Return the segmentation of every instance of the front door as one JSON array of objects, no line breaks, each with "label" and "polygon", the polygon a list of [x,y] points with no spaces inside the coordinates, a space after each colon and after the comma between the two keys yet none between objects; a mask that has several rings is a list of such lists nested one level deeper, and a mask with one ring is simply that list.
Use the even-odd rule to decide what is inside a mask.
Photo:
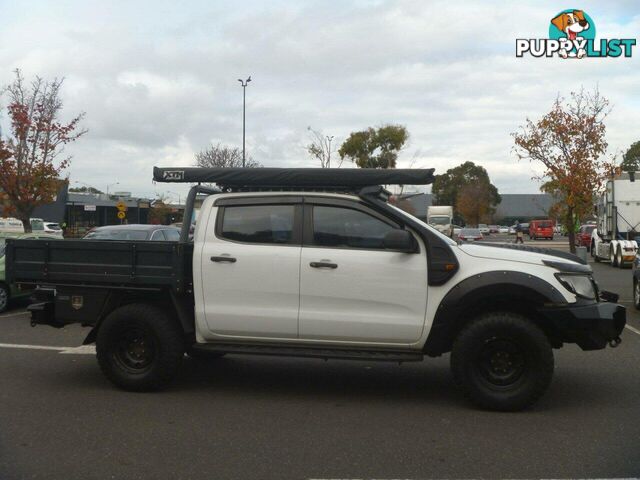
[{"label": "front door", "polygon": [[263,338],[294,338],[298,337],[300,241],[299,227],[302,206],[290,202],[286,204],[230,204],[212,209],[209,221],[201,255],[202,271],[202,291],[207,333],[200,331],[207,340],[218,340],[222,337]]},{"label": "front door", "polygon": [[300,338],[337,342],[359,342],[375,344],[412,344],[420,338],[424,326],[427,301],[427,261],[424,245],[420,242],[420,253],[403,253],[385,250],[383,246],[383,238],[391,229],[399,227],[391,221],[365,208],[350,208],[346,206],[307,203],[305,207],[305,232],[301,258]]}]

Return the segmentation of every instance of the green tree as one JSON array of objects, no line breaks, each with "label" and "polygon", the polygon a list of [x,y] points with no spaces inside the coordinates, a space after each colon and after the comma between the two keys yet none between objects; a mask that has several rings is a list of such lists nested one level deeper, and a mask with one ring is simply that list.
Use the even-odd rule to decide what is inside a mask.
[{"label": "green tree", "polygon": [[448,170],[444,174],[436,176],[432,189],[433,199],[433,205],[451,205],[458,214],[462,215],[465,220],[471,223],[473,219],[466,218],[459,208],[459,201],[464,200],[466,213],[470,211],[468,198],[470,192],[475,191],[483,192],[478,199],[480,204],[476,210],[479,213],[472,215],[475,219],[493,214],[496,206],[501,200],[498,190],[490,181],[487,171],[483,167],[469,161]]},{"label": "green tree", "polygon": [[376,129],[370,127],[364,131],[352,132],[342,145],[338,151],[341,159],[347,158],[356,163],[358,167],[365,168],[395,168],[398,154],[410,136],[405,126],[399,125],[385,125]]},{"label": "green tree", "polygon": [[621,169],[624,171],[640,171],[640,141],[635,141],[629,148],[623,156],[623,160],[621,164]]}]

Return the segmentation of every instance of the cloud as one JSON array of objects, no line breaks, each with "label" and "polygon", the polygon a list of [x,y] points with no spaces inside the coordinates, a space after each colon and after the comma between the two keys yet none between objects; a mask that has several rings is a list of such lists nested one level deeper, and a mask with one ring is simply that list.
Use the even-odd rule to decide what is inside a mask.
[{"label": "cloud", "polygon": [[[623,149],[638,138],[631,125],[638,125],[637,85],[640,81],[637,51],[632,59],[596,59],[562,62],[557,59],[515,58],[515,39],[545,36],[549,20],[559,10],[552,1],[513,6],[504,2],[397,1],[309,2],[189,2],[188,7],[171,2],[67,2],[53,8],[45,0],[28,10],[9,5],[3,14],[7,20],[0,34],[0,84],[10,82],[12,68],[21,67],[26,75],[65,76],[65,110],[70,116],[84,110],[89,134],[68,149],[74,156],[70,177],[99,186],[114,178],[125,189],[143,193],[165,189],[150,182],[152,165],[191,164],[195,152],[217,142],[242,146],[242,91],[236,79],[253,75],[247,91],[247,148],[250,155],[268,166],[314,166],[304,149],[309,125],[336,137],[336,145],[352,131],[386,123],[404,123],[412,136],[399,164],[432,167],[441,172],[469,159],[484,166],[502,193],[538,191],[538,184],[530,179],[540,168],[514,159],[510,134],[528,117],[537,118],[546,112],[557,94],[596,85],[615,105],[607,126],[611,150]],[[583,7],[597,23],[598,36],[635,36],[640,24],[630,2],[599,3],[586,1]]]}]

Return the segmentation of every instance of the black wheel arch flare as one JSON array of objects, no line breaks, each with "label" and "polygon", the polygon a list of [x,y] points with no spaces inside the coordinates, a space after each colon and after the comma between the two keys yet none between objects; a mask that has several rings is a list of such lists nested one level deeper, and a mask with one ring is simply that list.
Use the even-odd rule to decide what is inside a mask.
[{"label": "black wheel arch flare", "polygon": [[503,270],[485,272],[462,280],[451,289],[439,304],[423,351],[430,356],[437,356],[450,351],[455,335],[469,320],[485,311],[493,309],[517,311],[529,316],[536,313],[538,307],[551,304],[558,305],[567,303],[561,292],[548,282],[536,276],[520,272]]}]

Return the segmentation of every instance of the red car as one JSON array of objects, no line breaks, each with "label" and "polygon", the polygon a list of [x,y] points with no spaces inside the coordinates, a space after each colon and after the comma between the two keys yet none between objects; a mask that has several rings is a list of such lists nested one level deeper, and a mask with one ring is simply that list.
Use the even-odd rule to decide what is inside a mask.
[{"label": "red car", "polygon": [[590,224],[582,225],[579,230],[575,237],[576,246],[583,246],[587,248],[587,251],[589,251],[591,246],[591,239],[593,230],[596,228],[596,225]]},{"label": "red car", "polygon": [[548,239],[553,240],[554,232],[554,222],[551,220],[532,220],[529,225],[529,233],[530,239],[535,240],[540,238],[544,238]]}]

